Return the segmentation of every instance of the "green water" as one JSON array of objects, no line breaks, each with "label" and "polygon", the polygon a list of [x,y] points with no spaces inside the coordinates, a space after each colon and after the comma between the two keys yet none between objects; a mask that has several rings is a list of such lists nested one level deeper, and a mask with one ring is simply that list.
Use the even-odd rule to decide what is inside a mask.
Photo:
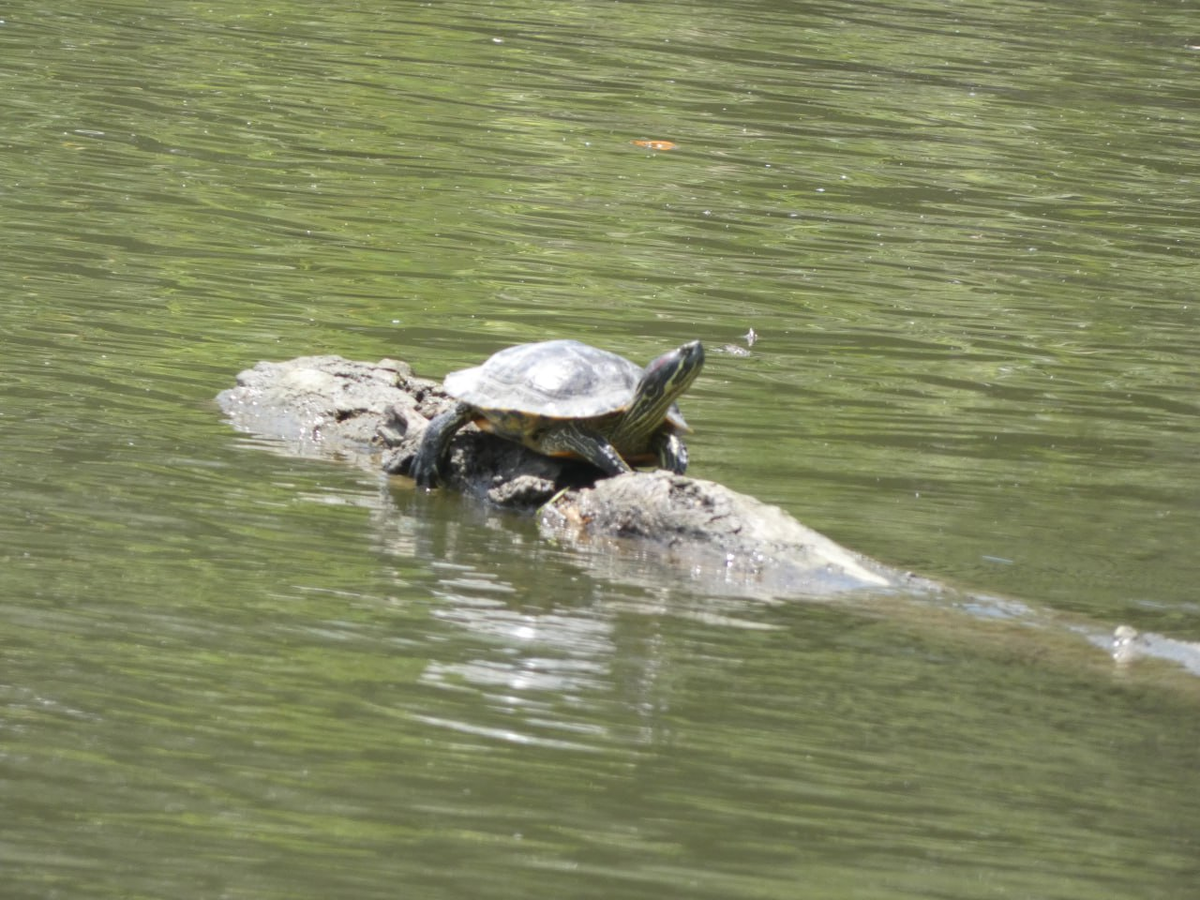
[{"label": "green water", "polygon": [[[0,13],[0,334],[0,893],[7,897],[844,898],[947,897],[1192,898],[1200,879],[1200,681],[1167,663],[1117,668],[1084,638],[1126,623],[1182,641],[1200,641],[1198,324],[1200,47],[1189,3],[558,3],[12,3]],[[971,590],[1015,598],[1038,615],[1008,623],[901,597],[754,602],[707,591],[648,560],[581,554],[539,539],[531,525],[330,460],[297,459],[224,423],[211,398],[252,362],[314,353],[403,358],[435,377],[513,342],[576,336],[642,361],[693,337],[711,348],[707,370],[685,400],[693,473],[760,497],[864,554]],[[752,328],[762,336],[748,358],[715,352]],[[662,153],[629,142],[674,140]]]}]

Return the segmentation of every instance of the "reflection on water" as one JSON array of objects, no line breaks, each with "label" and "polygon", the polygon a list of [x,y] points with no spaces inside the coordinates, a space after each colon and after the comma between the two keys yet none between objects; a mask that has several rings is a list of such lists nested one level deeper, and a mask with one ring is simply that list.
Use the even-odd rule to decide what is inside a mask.
[{"label": "reflection on water", "polygon": [[[1117,671],[1098,643],[1120,622],[1162,642],[1200,640],[1196,595],[1195,210],[1195,62],[1181,8],[1140,4],[1036,10],[1017,4],[669,4],[201,7],[107,0],[79,10],[12,6],[0,26],[8,102],[0,189],[5,193],[0,498],[0,841],[6,897],[508,897],[1058,896],[1185,897],[1194,892],[1200,814],[1194,676],[1145,658]],[[764,498],[860,552],[982,593],[957,605],[932,598],[761,599],[680,582],[656,557],[582,556],[536,537],[530,525],[340,465],[271,454],[222,424],[210,398],[254,360],[332,351],[356,358],[403,357],[435,377],[519,340],[575,336],[640,359],[688,338],[731,344],[752,327],[761,336],[748,356],[715,355],[686,401],[695,473]],[[632,140],[673,140],[670,153],[632,145]]]},{"label": "reflection on water", "polygon": [[[1178,825],[1196,815],[1194,792],[1179,793],[1195,763],[1194,694],[1127,685],[1066,639],[965,625],[894,599],[882,603],[724,601],[721,623],[686,614],[690,600],[663,583],[620,587],[593,580],[570,553],[540,545],[520,523],[467,516],[437,519],[435,507],[459,504],[354,482],[354,474],[311,464],[285,472],[271,456],[253,454],[244,463],[277,482],[257,528],[244,531],[235,598],[223,573],[175,561],[96,609],[85,597],[58,613],[28,607],[6,650],[4,766],[11,817],[4,834],[23,848],[14,883],[31,889],[48,866],[66,893],[108,878],[112,893],[137,889],[152,895],[277,892],[325,896],[397,880],[452,897],[482,889],[501,872],[512,895],[548,890],[592,896],[730,896],[788,892],[798,881],[836,892],[852,882],[869,891],[963,895],[982,879],[996,896],[1057,883],[1071,897],[1093,890],[1097,878],[1132,889],[1150,872],[1156,884],[1183,885],[1194,847]],[[280,566],[263,564],[273,547],[321,543]],[[317,488],[322,481],[349,502],[332,506]],[[239,485],[233,480],[209,502],[227,504]],[[373,531],[379,552],[373,560],[360,549]]]}]

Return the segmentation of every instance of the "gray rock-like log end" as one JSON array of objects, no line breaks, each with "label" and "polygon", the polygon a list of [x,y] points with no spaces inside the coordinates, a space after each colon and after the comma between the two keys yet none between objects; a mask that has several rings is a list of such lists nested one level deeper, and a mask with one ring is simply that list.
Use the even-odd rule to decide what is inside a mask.
[{"label": "gray rock-like log end", "polygon": [[445,402],[436,382],[414,377],[408,364],[389,358],[375,364],[349,361],[338,356],[306,356],[283,362],[261,362],[237,375],[237,386],[220,393],[216,401],[238,430],[287,441],[300,451],[318,445],[351,452],[383,448],[384,442],[380,429],[389,418],[388,409],[395,403],[419,409],[424,403],[436,407]]},{"label": "gray rock-like log end", "polygon": [[856,589],[930,589],[932,585],[883,566],[850,551],[796,521],[784,511],[710,481],[659,471],[624,475],[599,481],[590,489],[566,492],[539,509],[539,523],[543,532],[582,547],[609,546],[635,540],[692,580],[728,591],[776,596],[800,593],[823,594]]}]

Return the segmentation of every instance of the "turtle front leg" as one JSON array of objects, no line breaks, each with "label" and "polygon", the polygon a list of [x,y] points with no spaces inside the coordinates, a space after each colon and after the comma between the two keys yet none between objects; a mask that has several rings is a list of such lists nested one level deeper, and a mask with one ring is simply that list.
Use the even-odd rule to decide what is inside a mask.
[{"label": "turtle front leg", "polygon": [[688,453],[685,443],[676,433],[663,431],[655,439],[655,451],[658,458],[660,467],[680,475],[685,474],[688,464]]},{"label": "turtle front leg", "polygon": [[573,426],[561,428],[552,438],[548,436],[543,442],[543,450],[554,455],[566,455],[573,454],[582,458],[604,471],[606,475],[613,476],[633,471],[608,439],[596,433]]},{"label": "turtle front leg", "polygon": [[474,410],[466,404],[459,403],[449,411],[431,420],[424,433],[417,453],[410,467],[410,476],[421,488],[430,489],[435,487],[440,478],[440,466],[445,453],[454,434],[474,418]]}]

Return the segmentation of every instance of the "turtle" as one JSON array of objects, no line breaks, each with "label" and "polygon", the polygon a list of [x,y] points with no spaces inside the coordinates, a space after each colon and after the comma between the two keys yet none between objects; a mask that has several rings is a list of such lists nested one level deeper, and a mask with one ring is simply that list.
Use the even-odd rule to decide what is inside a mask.
[{"label": "turtle", "polygon": [[458,401],[453,408],[430,421],[410,470],[417,485],[431,489],[438,481],[441,462],[454,434],[468,423],[547,456],[585,459],[610,476],[633,471],[632,464],[656,460],[660,467],[682,475],[687,467],[687,450],[679,435],[690,430],[675,401],[692,384],[704,365],[704,351],[700,341],[691,341],[655,359],[643,368],[617,354],[574,340],[555,340],[513,346],[497,352],[481,365],[448,374],[443,384],[447,393]]}]

